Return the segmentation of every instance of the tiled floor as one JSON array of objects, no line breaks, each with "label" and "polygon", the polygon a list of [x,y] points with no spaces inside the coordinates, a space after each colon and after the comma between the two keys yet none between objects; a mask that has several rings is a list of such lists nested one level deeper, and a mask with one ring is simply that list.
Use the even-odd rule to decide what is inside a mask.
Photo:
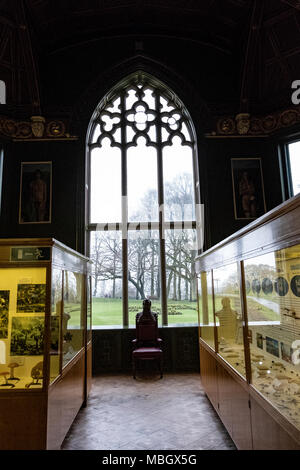
[{"label": "tiled floor", "polygon": [[166,374],[162,380],[152,376],[145,377],[135,380],[130,376],[123,375],[115,376],[100,376],[93,379],[93,386],[88,402],[88,406],[80,411],[69,432],[62,446],[62,450],[234,450],[235,446],[201,388],[199,374]]}]

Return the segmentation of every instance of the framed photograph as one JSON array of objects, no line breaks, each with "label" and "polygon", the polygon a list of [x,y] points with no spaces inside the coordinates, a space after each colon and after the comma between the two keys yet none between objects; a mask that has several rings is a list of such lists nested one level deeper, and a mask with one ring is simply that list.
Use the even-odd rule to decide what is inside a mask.
[{"label": "framed photograph", "polygon": [[256,336],[256,343],[258,348],[263,349],[263,336],[261,334],[257,333]]},{"label": "framed photograph", "polygon": [[292,359],[293,349],[289,346],[291,345],[287,345],[282,342],[281,343],[281,353],[282,359],[289,363],[292,363]]},{"label": "framed photograph", "polygon": [[266,213],[265,195],[264,190],[261,160],[260,158],[231,158],[232,181],[233,187],[234,206],[235,220],[241,220],[255,219]]},{"label": "framed photograph", "polygon": [[17,313],[38,313],[45,312],[46,292],[46,284],[18,284],[17,295]]},{"label": "framed photograph", "polygon": [[279,350],[279,342],[276,340],[272,338],[268,337],[266,337],[266,351],[271,354],[277,357],[280,357]]},{"label": "framed photograph", "polygon": [[43,354],[44,344],[44,317],[12,317],[12,324],[11,336],[10,355],[12,356],[39,356]]},{"label": "framed photograph", "polygon": [[52,195],[52,162],[22,162],[21,165],[20,190],[19,211],[19,223],[24,224],[51,223]]},{"label": "framed photograph", "polygon": [[9,305],[9,299],[10,291],[4,290],[0,290],[0,339],[4,339],[8,338],[8,325]]}]

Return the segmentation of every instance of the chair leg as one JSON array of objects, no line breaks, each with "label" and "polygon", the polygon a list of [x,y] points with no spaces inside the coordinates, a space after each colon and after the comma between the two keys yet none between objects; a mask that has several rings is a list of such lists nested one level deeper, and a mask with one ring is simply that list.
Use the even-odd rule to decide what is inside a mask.
[{"label": "chair leg", "polygon": [[136,379],[136,360],[134,357],[132,361],[133,367],[133,378]]},{"label": "chair leg", "polygon": [[161,357],[159,360],[160,379],[164,378],[163,377],[162,362],[162,361]]}]

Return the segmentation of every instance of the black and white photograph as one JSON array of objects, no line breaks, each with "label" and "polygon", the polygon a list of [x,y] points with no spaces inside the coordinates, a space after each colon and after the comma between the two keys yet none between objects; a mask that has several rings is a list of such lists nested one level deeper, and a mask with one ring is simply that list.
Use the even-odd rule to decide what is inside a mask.
[{"label": "black and white photograph", "polygon": [[292,358],[293,350],[290,346],[282,342],[280,343],[281,347],[281,356],[283,360],[289,363],[292,363]]},{"label": "black and white photograph", "polygon": [[17,287],[17,313],[39,313],[45,311],[46,291],[46,284],[19,284]]},{"label": "black and white photograph", "polygon": [[256,336],[256,344],[258,348],[263,349],[263,336],[259,333],[257,333]]},{"label": "black and white photograph", "polygon": [[291,280],[291,284],[290,282],[291,289],[293,293],[296,297],[300,297],[300,275],[295,275]]},{"label": "black and white photograph", "polygon": [[11,356],[39,356],[43,354],[44,346],[44,317],[39,316],[35,317],[19,317],[13,316],[12,321],[11,337],[10,352]]},{"label": "black and white photograph", "polygon": [[264,278],[262,282],[262,289],[264,294],[267,295],[272,294],[273,290],[273,282],[268,278]]},{"label": "black and white photograph", "polygon": [[280,357],[279,348],[279,341],[275,339],[271,338],[267,336],[266,339],[266,351],[271,354],[277,357]]},{"label": "black and white photograph", "polygon": [[0,290],[0,339],[6,339],[8,336],[8,329],[9,309],[9,303],[10,291],[6,290]]},{"label": "black and white photograph", "polygon": [[274,284],[275,290],[277,294],[281,297],[282,297],[286,296],[289,290],[289,285],[287,281],[284,277],[279,277],[275,280]]}]

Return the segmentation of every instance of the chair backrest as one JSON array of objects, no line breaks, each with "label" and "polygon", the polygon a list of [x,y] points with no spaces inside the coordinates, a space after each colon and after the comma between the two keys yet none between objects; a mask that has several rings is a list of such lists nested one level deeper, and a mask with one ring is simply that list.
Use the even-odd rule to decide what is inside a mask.
[{"label": "chair backrest", "polygon": [[137,340],[141,343],[156,342],[158,335],[158,328],[157,315],[152,313],[150,314],[138,314],[136,318],[136,336]]}]

